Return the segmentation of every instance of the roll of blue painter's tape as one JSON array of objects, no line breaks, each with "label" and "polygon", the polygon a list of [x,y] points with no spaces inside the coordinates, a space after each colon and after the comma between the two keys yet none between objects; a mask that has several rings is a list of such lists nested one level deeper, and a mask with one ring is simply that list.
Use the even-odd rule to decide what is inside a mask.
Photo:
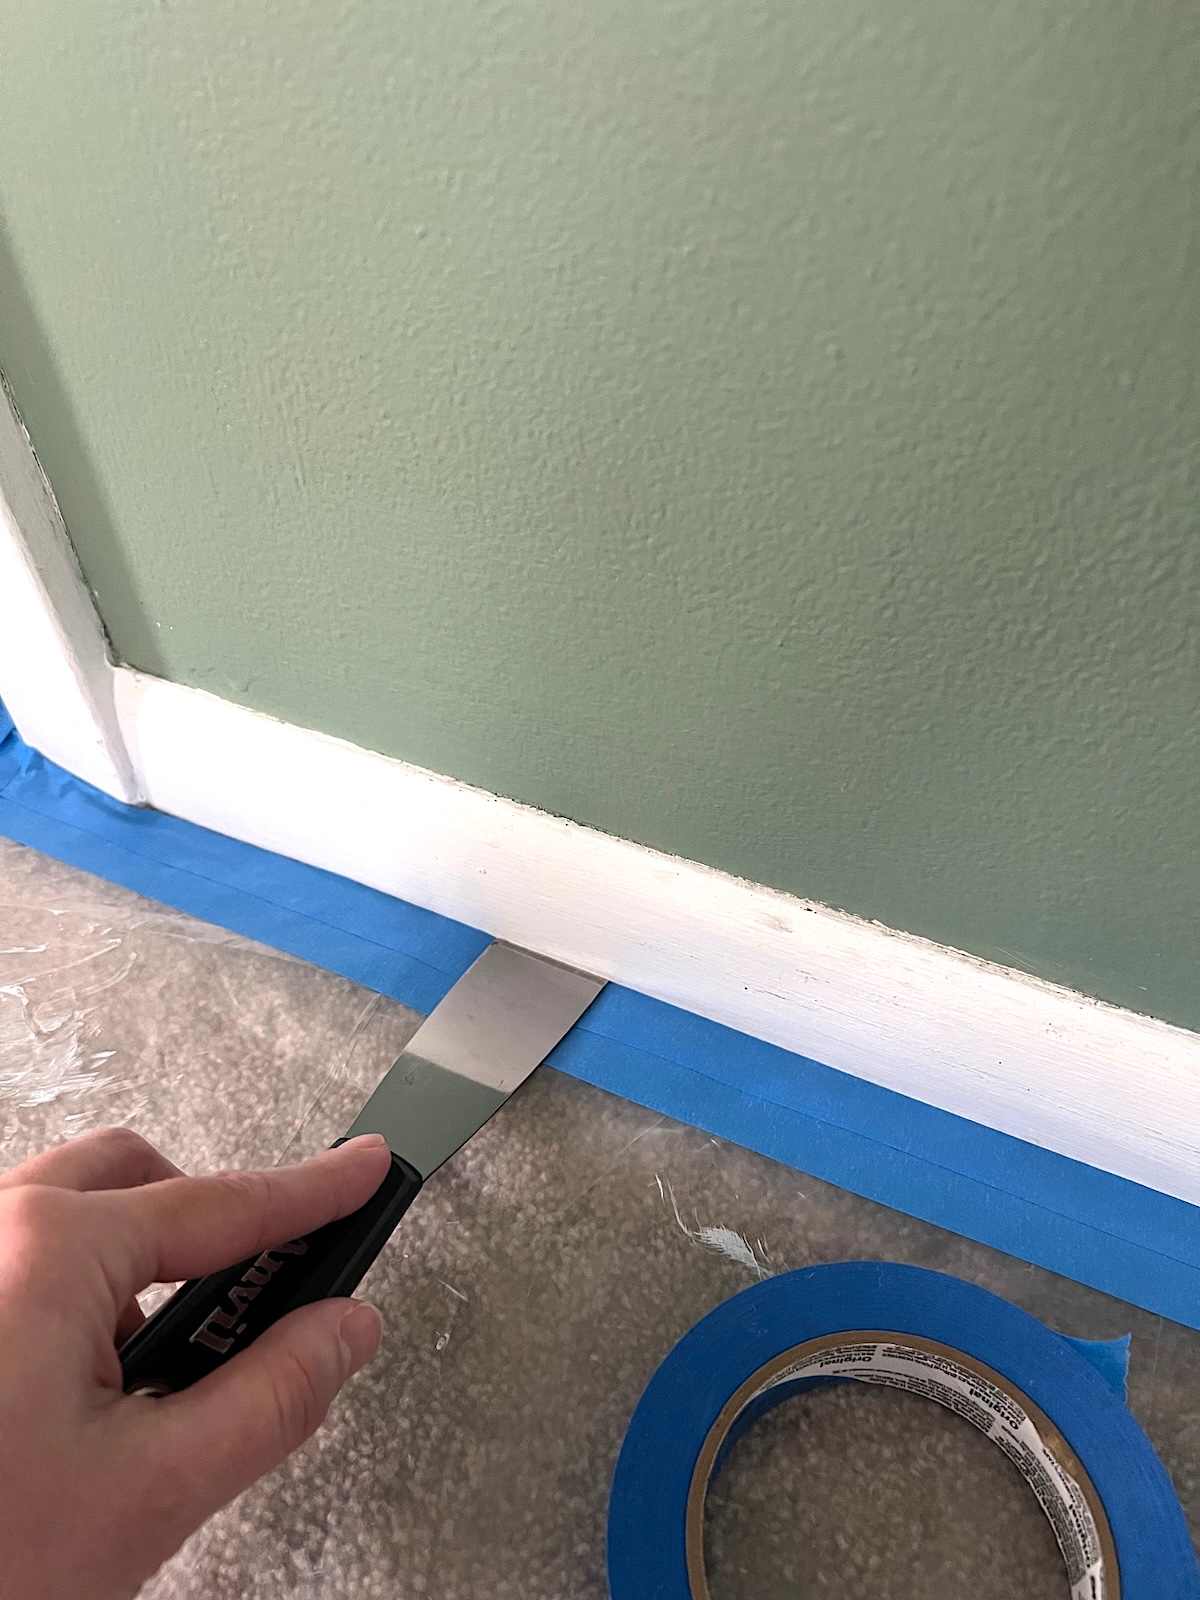
[{"label": "roll of blue painter's tape", "polygon": [[1023,1474],[1050,1520],[1063,1555],[1071,1600],[1200,1600],[1200,1573],[1180,1502],[1150,1442],[1118,1395],[1076,1346],[1009,1302],[966,1282],[932,1271],[890,1263],[856,1262],[802,1269],[761,1281],[717,1308],[685,1335],[657,1369],[634,1412],[618,1460],[608,1509],[608,1571],[611,1600],[710,1600],[703,1555],[703,1509],[709,1484],[736,1438],[759,1416],[792,1394],[831,1382],[862,1381],[908,1390],[947,1406],[989,1435]]}]

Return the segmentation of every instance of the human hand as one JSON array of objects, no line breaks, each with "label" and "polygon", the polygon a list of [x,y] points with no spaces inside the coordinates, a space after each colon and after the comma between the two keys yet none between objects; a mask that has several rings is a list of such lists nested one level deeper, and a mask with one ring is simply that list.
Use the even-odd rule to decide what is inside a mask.
[{"label": "human hand", "polygon": [[383,1139],[366,1135],[297,1166],[187,1178],[148,1143],[127,1129],[108,1129],[61,1145],[0,1176],[0,1600],[128,1600],[200,1524],[314,1433],[342,1383],[377,1354],[383,1326],[376,1310],[344,1298],[317,1302],[291,1313],[218,1370],[183,1392],[159,1398],[124,1394],[117,1347],[144,1320],[134,1296],[149,1284],[201,1276],[302,1235],[361,1206],[381,1184],[391,1160]]}]

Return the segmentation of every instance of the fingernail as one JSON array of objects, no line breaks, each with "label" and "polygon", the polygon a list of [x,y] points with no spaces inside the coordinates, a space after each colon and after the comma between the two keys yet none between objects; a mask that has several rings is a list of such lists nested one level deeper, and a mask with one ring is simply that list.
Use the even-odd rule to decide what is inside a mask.
[{"label": "fingernail", "polygon": [[383,1329],[382,1317],[375,1307],[364,1301],[354,1301],[339,1325],[339,1336],[342,1354],[344,1378],[348,1378],[372,1360],[379,1350]]},{"label": "fingernail", "polygon": [[385,1146],[387,1142],[380,1133],[365,1133],[347,1141],[340,1148],[344,1149],[352,1147],[367,1148]]}]

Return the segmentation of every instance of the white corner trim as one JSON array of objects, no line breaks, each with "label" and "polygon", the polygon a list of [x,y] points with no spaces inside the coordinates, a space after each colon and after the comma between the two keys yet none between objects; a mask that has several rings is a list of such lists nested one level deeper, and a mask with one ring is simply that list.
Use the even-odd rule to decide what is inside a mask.
[{"label": "white corner trim", "polygon": [[875,1083],[1154,1188],[1200,1204],[1200,1035],[1103,1004],[1013,971],[588,829],[318,733],[275,721],[204,693],[114,667],[55,503],[7,395],[0,396],[0,692],[25,740],[71,772],[122,800],[139,802],[362,882]]},{"label": "white corner trim", "polygon": [[113,674],[104,634],[67,538],[58,507],[7,391],[0,383],[0,694],[24,740],[95,786],[124,801],[140,800],[132,769],[122,745],[113,702]]},{"label": "white corner trim", "polygon": [[349,877],[853,1074],[1138,1182],[1200,1203],[1200,1035],[1106,1005],[1016,972],[591,830],[321,734],[272,720],[199,691],[116,669],[116,706],[125,741],[149,803],[175,815]]}]

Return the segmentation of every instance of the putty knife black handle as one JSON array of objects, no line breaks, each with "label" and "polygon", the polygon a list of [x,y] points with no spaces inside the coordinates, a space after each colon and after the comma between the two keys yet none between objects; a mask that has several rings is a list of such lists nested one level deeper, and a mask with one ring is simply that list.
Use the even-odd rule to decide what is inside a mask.
[{"label": "putty knife black handle", "polygon": [[490,944],[432,1011],[360,1111],[346,1136],[381,1133],[393,1153],[390,1172],[372,1198],[358,1211],[315,1232],[184,1286],[125,1343],[120,1353],[126,1391],[161,1393],[182,1389],[220,1366],[291,1310],[321,1298],[351,1294],[428,1178],[475,1134],[560,1041],[604,987],[604,981],[497,941]]},{"label": "putty knife black handle", "polygon": [[352,1293],[419,1192],[423,1180],[414,1168],[393,1153],[390,1170],[373,1196],[358,1210],[302,1238],[276,1247],[223,1270],[186,1283],[125,1342],[120,1351],[125,1391],[160,1394],[181,1390],[217,1368],[291,1310],[318,1300]]}]

